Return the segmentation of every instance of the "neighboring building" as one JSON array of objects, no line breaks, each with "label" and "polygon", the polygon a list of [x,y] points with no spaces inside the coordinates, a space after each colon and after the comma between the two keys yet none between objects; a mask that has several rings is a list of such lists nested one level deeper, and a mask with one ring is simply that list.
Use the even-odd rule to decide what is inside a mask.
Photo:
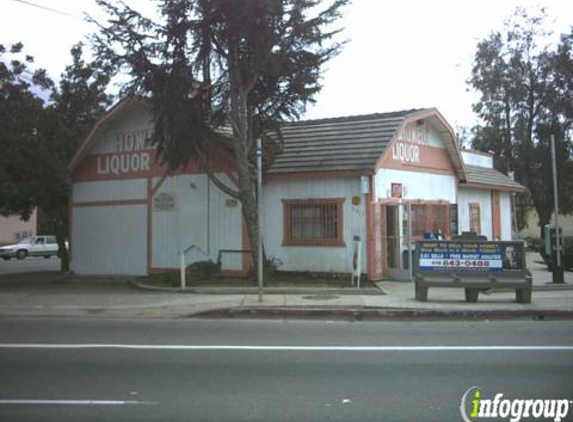
[{"label": "neighboring building", "polygon": [[[342,273],[351,271],[357,238],[362,242],[361,266],[371,279],[404,277],[408,270],[408,245],[430,232],[447,237],[472,229],[491,239],[511,240],[511,192],[523,190],[522,186],[493,169],[492,156],[458,149],[454,132],[436,109],[426,109],[292,123],[283,125],[284,150],[264,178],[264,240],[266,255],[282,263],[280,270]],[[74,179],[70,213],[72,270],[79,274],[144,275],[178,268],[180,252],[195,244],[187,256],[187,262],[221,258],[223,275],[245,275],[249,268],[248,243],[240,204],[216,188],[194,161],[186,169],[168,177],[155,160],[155,151],[145,143],[153,127],[151,110],[144,100],[131,98],[120,102],[98,122],[70,164]],[[211,155],[217,174],[231,184],[236,180],[232,158],[223,148],[212,147]]]},{"label": "neighboring building", "polygon": [[[541,239],[541,230],[539,226],[539,217],[533,206],[527,206],[527,226],[519,232],[519,239],[534,238]],[[560,214],[558,220],[559,226],[562,228],[564,236],[573,237],[573,215],[564,215]],[[551,224],[554,224],[554,219],[552,215]]]},{"label": "neighboring building", "polygon": [[0,245],[5,244],[10,244],[19,242],[22,239],[36,234],[37,226],[37,215],[35,210],[28,221],[21,220],[19,216],[15,215],[7,217],[0,216]]}]

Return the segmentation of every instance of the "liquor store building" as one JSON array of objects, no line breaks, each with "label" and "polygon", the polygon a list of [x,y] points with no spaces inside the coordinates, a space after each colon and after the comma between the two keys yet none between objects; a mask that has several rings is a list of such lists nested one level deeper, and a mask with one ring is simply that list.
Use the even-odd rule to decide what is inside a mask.
[{"label": "liquor store building", "polygon": [[[281,128],[284,142],[283,150],[264,177],[263,196],[263,229],[266,255],[277,263],[282,271],[329,273],[350,273],[360,242],[359,264],[369,279],[408,278],[413,243],[424,236],[450,237],[470,229],[492,240],[512,240],[512,193],[525,188],[493,168],[493,156],[472,151],[460,151],[453,130],[436,108],[288,123]],[[69,166],[74,177],[70,205],[70,242],[72,271],[82,275],[145,275],[177,269],[182,251],[187,263],[209,260],[221,262],[221,275],[245,276],[251,265],[248,240],[240,203],[218,189],[193,159],[184,170],[169,175],[159,163],[147,140],[153,129],[153,117],[149,104],[141,98],[127,98],[115,105],[94,127],[79,149]],[[233,187],[237,179],[231,154],[222,147],[212,145],[209,155],[212,167],[219,177]]]}]

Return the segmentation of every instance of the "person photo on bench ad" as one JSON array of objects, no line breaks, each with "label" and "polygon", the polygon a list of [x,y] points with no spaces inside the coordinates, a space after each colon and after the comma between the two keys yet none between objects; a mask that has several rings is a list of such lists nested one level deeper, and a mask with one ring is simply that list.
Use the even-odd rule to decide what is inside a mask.
[{"label": "person photo on bench ad", "polygon": [[507,245],[505,248],[503,258],[503,269],[520,269],[516,247],[512,245]]}]

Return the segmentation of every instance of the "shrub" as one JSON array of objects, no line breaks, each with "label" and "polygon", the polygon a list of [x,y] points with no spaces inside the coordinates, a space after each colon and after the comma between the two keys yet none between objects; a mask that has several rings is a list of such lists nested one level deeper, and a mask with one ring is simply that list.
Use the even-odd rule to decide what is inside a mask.
[{"label": "shrub", "polygon": [[205,261],[199,261],[195,262],[187,267],[191,271],[196,273],[201,276],[208,278],[212,278],[216,277],[219,272],[221,268],[221,262],[214,262],[210,260]]},{"label": "shrub", "polygon": [[[565,270],[573,270],[573,237],[565,236],[563,239],[563,258],[562,265]],[[542,256],[550,271],[552,271],[553,267],[553,263],[552,256],[546,255],[544,243],[541,243],[538,249]]]},{"label": "shrub", "polygon": [[540,238],[528,237],[525,239],[526,245],[526,249],[529,251],[539,251],[539,249],[543,244],[542,240]]}]

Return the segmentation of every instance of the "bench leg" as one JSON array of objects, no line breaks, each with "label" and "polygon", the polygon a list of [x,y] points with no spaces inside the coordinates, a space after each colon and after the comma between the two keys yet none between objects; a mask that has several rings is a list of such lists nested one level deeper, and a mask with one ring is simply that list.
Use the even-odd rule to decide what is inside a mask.
[{"label": "bench leg", "polygon": [[516,289],[516,302],[518,303],[522,303],[526,304],[531,303],[531,301],[532,293],[531,288],[525,288],[521,289]]},{"label": "bench leg", "polygon": [[478,300],[479,293],[479,289],[469,288],[465,288],[465,295],[466,301],[472,303],[476,303]]},{"label": "bench leg", "polygon": [[415,297],[417,301],[423,302],[427,302],[428,294],[428,288],[424,286],[420,286],[420,285],[416,283],[415,290]]}]

